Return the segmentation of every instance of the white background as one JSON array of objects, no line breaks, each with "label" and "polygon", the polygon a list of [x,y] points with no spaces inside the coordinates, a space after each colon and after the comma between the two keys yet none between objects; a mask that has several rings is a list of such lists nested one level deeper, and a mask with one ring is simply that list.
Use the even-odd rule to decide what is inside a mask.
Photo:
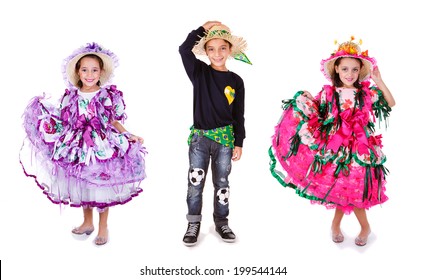
[{"label": "white background", "polygon": [[[423,53],[423,27],[425,23],[418,1],[313,1],[174,1],[168,0],[146,1],[46,1],[17,1],[0,3],[0,69],[3,128],[1,134],[2,155],[0,206],[0,253],[2,279],[157,279],[139,275],[140,268],[218,268],[226,270],[226,276],[201,277],[197,279],[387,279],[420,279],[422,272],[424,210],[422,206],[424,194],[423,171],[423,77],[425,61]],[[381,129],[390,172],[387,187],[389,201],[367,212],[373,232],[366,247],[360,248],[353,244],[360,228],[354,215],[345,216],[342,227],[347,240],[338,246],[331,241],[329,228],[334,213],[298,197],[293,190],[284,188],[270,175],[268,150],[275,125],[281,113],[281,100],[292,97],[297,90],[308,90],[315,94],[327,82],[319,70],[321,59],[328,57],[335,47],[334,40],[343,42],[352,35],[364,41],[362,47],[377,59],[384,80],[396,99],[388,130]],[[144,192],[128,204],[111,208],[109,222],[110,242],[101,248],[93,245],[94,234],[85,240],[77,240],[69,231],[82,222],[82,210],[58,206],[49,202],[30,178],[25,177],[19,164],[19,150],[25,135],[21,125],[21,116],[30,98],[44,92],[56,100],[64,91],[61,69],[61,61],[78,47],[94,40],[116,53],[121,60],[113,81],[123,91],[129,117],[124,126],[133,133],[143,136],[149,153],[146,159],[148,177],[142,184]],[[243,36],[249,44],[248,54],[253,66],[229,59],[227,67],[244,78],[246,90],[246,125],[247,135],[241,161],[234,164],[230,179],[231,187],[230,225],[239,238],[233,245],[222,242],[214,232],[212,217],[212,188],[210,176],[205,188],[203,219],[199,244],[189,249],[181,243],[186,227],[186,173],[188,165],[186,140],[192,120],[191,84],[184,71],[177,49],[188,33],[209,20],[220,20],[231,28],[235,35]],[[242,277],[233,275],[235,266],[287,267],[287,275]],[[169,276],[161,279],[191,279],[195,277]]]}]

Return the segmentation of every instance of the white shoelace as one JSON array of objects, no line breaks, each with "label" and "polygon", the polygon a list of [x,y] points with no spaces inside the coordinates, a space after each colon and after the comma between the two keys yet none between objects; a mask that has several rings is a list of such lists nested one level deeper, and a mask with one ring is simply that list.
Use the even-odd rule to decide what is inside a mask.
[{"label": "white shoelace", "polygon": [[225,225],[221,226],[221,229],[223,233],[232,233],[232,231],[229,227],[228,225]]},{"label": "white shoelace", "polygon": [[187,229],[186,236],[196,236],[197,233],[199,228],[199,224],[191,223],[189,224],[189,228]]}]

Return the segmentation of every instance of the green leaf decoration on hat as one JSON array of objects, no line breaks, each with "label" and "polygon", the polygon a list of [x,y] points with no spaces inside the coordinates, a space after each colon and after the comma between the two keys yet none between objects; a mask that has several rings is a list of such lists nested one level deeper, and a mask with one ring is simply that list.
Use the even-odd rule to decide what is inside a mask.
[{"label": "green leaf decoration on hat", "polygon": [[207,37],[211,37],[220,36],[230,35],[230,33],[226,30],[220,30],[216,29],[218,30],[212,30],[208,32]]},{"label": "green leaf decoration on hat", "polygon": [[251,65],[252,65],[251,61],[248,58],[244,53],[238,53],[240,54],[235,54],[234,57],[234,59],[241,61],[242,61]]}]

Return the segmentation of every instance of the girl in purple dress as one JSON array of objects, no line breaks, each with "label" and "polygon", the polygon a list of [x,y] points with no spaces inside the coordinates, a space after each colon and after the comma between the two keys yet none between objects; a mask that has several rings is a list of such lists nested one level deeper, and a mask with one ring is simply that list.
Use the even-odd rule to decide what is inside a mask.
[{"label": "girl in purple dress", "polygon": [[138,186],[145,177],[145,149],[143,145],[143,138],[129,133],[122,124],[127,117],[125,113],[125,105],[122,92],[114,85],[108,85],[118,64],[118,60],[115,54],[96,43],[92,43],[78,49],[64,60],[63,69],[64,79],[68,86],[60,100],[59,105],[51,105],[44,96],[32,98],[23,115],[24,127],[27,134],[20,155],[21,164],[26,175],[33,178],[49,200],[56,204],[62,204],[83,208],[84,220],[80,226],[71,230],[74,235],[90,234],[94,231],[93,216],[93,208],[97,208],[99,213],[99,225],[98,234],[95,240],[95,245],[104,245],[108,240],[107,220],[109,207],[129,202],[143,190]]}]

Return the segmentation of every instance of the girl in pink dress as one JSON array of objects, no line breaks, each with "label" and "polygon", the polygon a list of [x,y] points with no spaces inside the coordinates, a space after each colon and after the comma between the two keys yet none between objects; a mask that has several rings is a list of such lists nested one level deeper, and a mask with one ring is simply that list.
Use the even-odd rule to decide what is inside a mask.
[{"label": "girl in pink dress", "polygon": [[123,94],[115,85],[108,85],[114,70],[118,65],[118,60],[115,54],[96,43],[92,43],[78,49],[65,59],[63,66],[64,79],[68,86],[61,98],[58,106],[50,104],[44,97],[37,96],[31,100],[23,115],[25,131],[27,135],[20,154],[20,159],[25,175],[33,178],[49,200],[56,204],[62,204],[83,208],[84,223],[71,231],[75,235],[89,235],[94,231],[93,218],[93,208],[97,208],[99,213],[99,231],[94,244],[103,246],[108,240],[107,220],[109,207],[126,203],[143,191],[139,186],[145,175],[145,149],[142,145],[143,138],[130,134],[122,124],[126,118]]},{"label": "girl in pink dress", "polygon": [[[371,231],[366,212],[372,206],[384,203],[388,198],[385,194],[386,157],[382,151],[381,135],[375,135],[375,122],[387,119],[395,101],[391,93],[383,81],[375,59],[369,56],[367,51],[362,52],[359,45],[352,39],[339,45],[338,49],[328,58],[321,61],[321,71],[333,85],[325,85],[314,98],[308,91],[298,91],[292,99],[283,101],[283,115],[276,127],[269,153],[272,161],[270,169],[273,175],[283,186],[294,188],[299,196],[310,199],[312,203],[322,204],[331,209],[336,209],[331,228],[332,240],[337,243],[344,242],[344,237],[340,226],[343,215],[354,212],[360,224],[361,230],[355,240],[355,245],[364,246]],[[276,158],[284,170],[283,174],[276,169]],[[375,85],[371,85],[369,79],[372,79]]]}]

